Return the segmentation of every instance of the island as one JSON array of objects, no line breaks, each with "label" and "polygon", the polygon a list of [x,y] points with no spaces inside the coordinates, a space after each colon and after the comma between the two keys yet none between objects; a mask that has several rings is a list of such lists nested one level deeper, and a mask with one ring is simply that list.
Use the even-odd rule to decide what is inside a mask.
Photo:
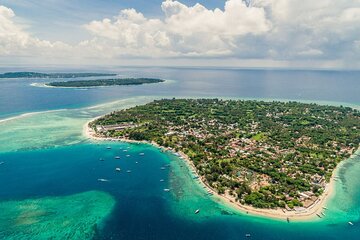
[{"label": "island", "polygon": [[325,195],[329,195],[332,187],[329,183],[337,180],[333,173],[340,162],[348,158],[359,148],[360,138],[360,111],[350,108],[293,102],[238,100],[204,99],[162,99],[140,106],[114,112],[96,119],[87,125],[92,136],[103,139],[118,139],[124,141],[145,141],[177,153],[194,168],[194,179],[198,179],[208,188],[209,194],[215,194],[225,199],[230,203],[244,210],[262,214],[269,212],[271,216],[290,217],[316,215],[321,218],[324,206],[319,207],[319,203],[324,201]]},{"label": "island", "polygon": [[160,83],[165,81],[161,79],[149,78],[115,78],[113,79],[108,79],[86,80],[76,80],[72,81],[54,82],[49,83],[45,84],[48,86],[55,87],[96,87],[100,86],[127,85],[138,85],[156,83]]},{"label": "island", "polygon": [[6,73],[0,74],[0,78],[70,78],[91,77],[104,77],[115,76],[118,74],[108,73],[49,73],[29,72],[8,72]]}]

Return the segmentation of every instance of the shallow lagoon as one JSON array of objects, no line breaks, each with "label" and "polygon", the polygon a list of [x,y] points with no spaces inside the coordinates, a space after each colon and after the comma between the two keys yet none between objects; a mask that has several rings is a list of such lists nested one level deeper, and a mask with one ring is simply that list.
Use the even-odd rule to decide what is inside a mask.
[{"label": "shallow lagoon", "polygon": [[[184,76],[192,77],[194,81],[176,91],[174,87],[156,89],[151,86],[140,90],[139,95],[145,92],[147,96],[127,97],[107,104],[78,108],[71,96],[89,97],[87,91],[71,90],[55,90],[62,93],[61,97],[49,95],[52,101],[38,106],[32,110],[45,109],[68,108],[70,109],[43,112],[20,116],[12,119],[0,122],[0,160],[5,162],[0,168],[0,202],[10,211],[15,206],[33,199],[54,199],[54,205],[75,194],[85,194],[91,191],[101,192],[115,200],[115,205],[111,213],[102,215],[95,232],[94,239],[245,239],[245,233],[251,233],[253,239],[357,239],[360,234],[360,180],[358,176],[360,165],[358,157],[346,162],[339,171],[340,180],[336,185],[336,194],[328,203],[329,210],[325,218],[311,222],[286,223],[286,221],[268,219],[236,212],[224,205],[220,204],[217,199],[206,196],[206,192],[193,180],[183,161],[170,154],[165,154],[148,145],[142,145],[108,142],[92,142],[82,136],[82,125],[92,118],[114,110],[144,103],[163,96],[183,95],[204,96],[206,92],[201,93],[201,87],[205,82],[185,71]],[[305,84],[301,89],[302,93],[318,101],[336,101],[340,99],[349,105],[358,107],[359,97],[350,92],[343,97],[341,92],[349,87],[339,86],[339,91],[334,90],[336,97],[332,96],[328,86],[326,95],[313,93],[317,88],[306,91],[309,86]],[[224,86],[220,86],[213,80],[206,88],[213,96],[238,97],[249,97],[243,94],[244,86],[222,91],[236,81],[232,71],[224,72],[222,76],[231,78]],[[256,94],[263,98],[270,98],[274,91],[278,93],[277,98],[292,99],[286,94],[279,94],[281,83],[284,79],[275,84],[277,90],[272,86],[266,90]],[[9,220],[0,216],[0,236],[5,233]],[[52,104],[56,99],[68,97],[73,101],[70,105]],[[263,83],[251,82],[249,89],[266,89]],[[91,89],[92,94],[100,95],[107,91],[113,92],[113,89]],[[315,84],[320,92],[321,84],[329,73],[321,74],[321,81]],[[51,215],[42,217],[40,223],[51,222]],[[2,109],[17,105],[10,102],[5,106],[4,102],[0,102]],[[108,209],[111,203],[103,205],[99,200],[97,207]],[[149,95],[151,91],[163,91],[162,95],[155,96]],[[211,76],[214,72],[201,70],[202,76]],[[348,226],[347,221],[354,221],[355,227]],[[106,178],[109,182],[98,182],[99,178]],[[195,215],[194,210],[201,208],[200,214]],[[37,227],[30,221],[26,227]],[[88,104],[99,101],[90,98]],[[51,228],[44,236],[55,232]],[[121,167],[120,173],[115,171],[115,167]],[[170,188],[171,192],[164,192],[163,188]],[[25,84],[20,80],[14,86]],[[72,232],[71,228],[65,228],[63,234],[68,230]],[[140,156],[139,152],[144,152],[145,156]],[[134,88],[129,96],[135,94]],[[161,167],[169,165],[164,171]],[[214,76],[220,76],[219,70]],[[120,161],[114,158],[120,155]],[[162,74],[170,74],[164,70]],[[187,88],[193,90],[183,92]],[[110,150],[105,148],[111,146]],[[44,239],[40,237],[33,239]]]}]

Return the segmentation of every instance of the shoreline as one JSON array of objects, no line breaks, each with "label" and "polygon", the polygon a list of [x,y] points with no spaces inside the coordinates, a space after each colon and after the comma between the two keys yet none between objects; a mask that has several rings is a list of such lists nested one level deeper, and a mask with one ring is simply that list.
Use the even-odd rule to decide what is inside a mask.
[{"label": "shoreline", "polygon": [[171,151],[176,156],[185,161],[185,162],[188,167],[190,172],[194,173],[199,177],[197,182],[207,190],[207,192],[212,193],[212,196],[217,198],[221,203],[231,207],[231,208],[244,214],[246,214],[286,221],[288,219],[291,221],[302,221],[319,220],[323,217],[321,214],[325,209],[327,202],[335,192],[335,176],[340,165],[343,161],[338,164],[333,172],[329,183],[327,183],[323,193],[311,206],[300,211],[289,211],[285,209],[262,209],[253,207],[249,205],[243,205],[236,201],[235,197],[224,194],[222,196],[209,186],[203,177],[199,175],[194,165],[188,156],[182,152],[176,152],[161,146],[154,142],[130,140],[123,138],[115,138],[101,137],[97,136],[94,130],[89,127],[89,123],[103,116],[99,116],[87,122],[83,127],[83,136],[91,140],[102,141],[116,141],[141,144],[148,144],[165,151]]}]

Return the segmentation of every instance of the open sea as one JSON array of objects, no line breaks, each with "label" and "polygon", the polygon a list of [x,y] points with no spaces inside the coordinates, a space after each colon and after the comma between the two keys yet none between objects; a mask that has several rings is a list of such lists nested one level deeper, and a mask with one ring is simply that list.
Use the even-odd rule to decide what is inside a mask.
[{"label": "open sea", "polygon": [[[313,102],[321,104],[349,106],[360,110],[360,72],[354,71],[249,70],[177,68],[120,68],[108,70],[124,77],[149,77],[167,79],[165,83],[136,86],[122,86],[76,89],[40,87],[52,79],[0,79],[0,239],[127,239],[131,240],[150,239],[162,240],[181,239],[208,240],[271,239],[360,239],[360,157],[356,156],[347,160],[338,168],[335,194],[329,199],[325,217],[302,222],[277,220],[251,215],[233,210],[215,197],[208,196],[203,188],[195,180],[184,162],[170,153],[164,153],[151,145],[114,142],[98,142],[87,139],[83,136],[83,126],[88,120],[112,111],[146,103],[156,99],[178,97],[206,97]],[[200,213],[195,215],[195,209],[200,209]],[[81,70],[85,72],[94,72],[94,70]],[[355,225],[348,225],[349,220]]]}]

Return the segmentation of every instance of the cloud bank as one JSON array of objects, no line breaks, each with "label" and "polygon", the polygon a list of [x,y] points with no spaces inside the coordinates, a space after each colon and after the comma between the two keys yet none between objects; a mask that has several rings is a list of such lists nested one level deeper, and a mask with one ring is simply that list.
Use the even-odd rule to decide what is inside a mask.
[{"label": "cloud bank", "polygon": [[90,38],[73,45],[66,44],[61,42],[51,42],[39,39],[31,34],[23,27],[15,21],[16,17],[12,10],[0,5],[0,57],[9,56],[41,56],[51,58],[65,58],[88,59],[92,58],[117,60],[126,58],[159,59],[174,59],[179,58],[198,59],[255,59],[277,61],[333,61],[360,67],[360,0],[316,0],[227,0],[223,8],[209,9],[200,4],[189,6],[173,0],[166,0],[161,5],[163,15],[156,18],[148,18],[135,9],[127,9],[121,10],[118,16],[92,21],[82,26],[91,34]]}]

